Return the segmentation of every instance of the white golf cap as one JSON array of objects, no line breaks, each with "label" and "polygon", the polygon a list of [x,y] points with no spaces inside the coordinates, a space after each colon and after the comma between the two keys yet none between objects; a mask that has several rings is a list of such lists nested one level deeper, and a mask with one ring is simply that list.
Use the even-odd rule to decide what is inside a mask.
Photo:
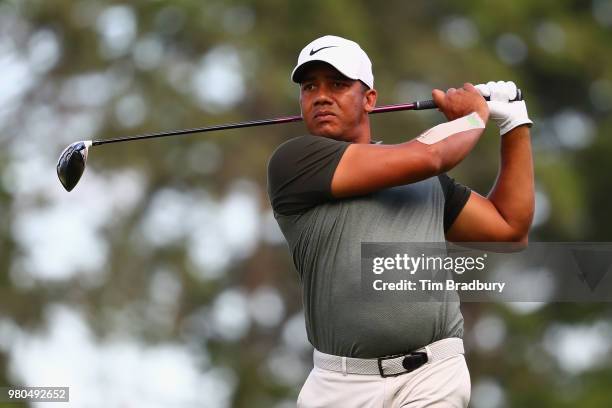
[{"label": "white golf cap", "polygon": [[372,65],[370,59],[357,43],[338,36],[327,35],[314,40],[303,48],[299,55],[297,64],[292,73],[291,78],[294,82],[299,83],[303,68],[308,63],[314,61],[320,61],[328,63],[348,78],[356,80],[360,80],[372,89],[374,82],[372,71]]}]

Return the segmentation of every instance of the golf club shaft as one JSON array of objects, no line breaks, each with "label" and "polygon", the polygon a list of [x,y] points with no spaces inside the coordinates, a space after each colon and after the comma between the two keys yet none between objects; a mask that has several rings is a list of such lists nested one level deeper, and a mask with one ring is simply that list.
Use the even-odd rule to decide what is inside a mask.
[{"label": "golf club shaft", "polygon": [[[234,123],[187,129],[138,135],[118,138],[92,141],[92,146],[122,142],[171,136],[183,135],[206,132],[259,126],[297,122],[302,121],[303,118],[299,115],[291,116]],[[374,108],[371,114],[408,110],[418,110],[433,109],[437,108],[433,100],[425,100],[402,104],[386,105]],[[519,89],[517,100],[522,99],[522,95]]]},{"label": "golf club shaft", "polygon": [[[153,133],[134,136],[92,141],[92,146],[121,142],[155,138],[160,137],[182,135],[197,133],[259,126],[297,122],[302,121],[303,118],[299,115],[291,116],[234,123],[187,129],[164,132]],[[435,108],[433,101],[420,101],[412,103],[381,106],[374,109],[371,113],[380,113],[404,110],[430,109]]]}]

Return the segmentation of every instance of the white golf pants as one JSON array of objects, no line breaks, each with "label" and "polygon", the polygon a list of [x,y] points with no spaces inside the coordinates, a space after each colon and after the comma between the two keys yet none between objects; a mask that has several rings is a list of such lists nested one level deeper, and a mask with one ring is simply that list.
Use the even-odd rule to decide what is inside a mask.
[{"label": "white golf pants", "polygon": [[459,354],[439,361],[423,365],[414,371],[394,377],[382,377],[378,375],[345,374],[314,367],[310,373],[298,396],[297,407],[302,408],[447,408],[464,408],[468,406],[471,390],[470,375],[463,355]]}]

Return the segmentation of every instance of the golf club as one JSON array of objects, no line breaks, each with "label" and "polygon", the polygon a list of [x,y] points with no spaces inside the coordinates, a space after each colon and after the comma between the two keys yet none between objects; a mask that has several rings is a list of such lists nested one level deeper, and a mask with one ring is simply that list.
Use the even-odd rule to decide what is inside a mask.
[{"label": "golf club", "polygon": [[[258,120],[218,125],[213,126],[145,134],[133,136],[102,140],[79,141],[71,144],[62,151],[57,164],[57,174],[60,182],[69,193],[75,187],[85,170],[89,148],[93,146],[130,141],[156,138],[231,129],[296,122],[303,120],[300,115]],[[386,105],[374,108],[371,114],[408,110],[418,110],[433,109],[437,108],[433,100],[425,100],[402,104]],[[520,89],[517,89],[517,96],[513,101],[522,100],[522,93]]]}]

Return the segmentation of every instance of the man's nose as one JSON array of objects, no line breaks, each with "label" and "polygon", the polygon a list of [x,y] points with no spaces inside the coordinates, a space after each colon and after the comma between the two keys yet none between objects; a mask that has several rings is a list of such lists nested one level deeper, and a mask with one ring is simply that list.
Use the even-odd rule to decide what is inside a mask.
[{"label": "man's nose", "polygon": [[331,103],[331,98],[329,94],[329,90],[325,86],[321,86],[317,88],[317,89],[314,100],[314,104],[326,104]]}]

